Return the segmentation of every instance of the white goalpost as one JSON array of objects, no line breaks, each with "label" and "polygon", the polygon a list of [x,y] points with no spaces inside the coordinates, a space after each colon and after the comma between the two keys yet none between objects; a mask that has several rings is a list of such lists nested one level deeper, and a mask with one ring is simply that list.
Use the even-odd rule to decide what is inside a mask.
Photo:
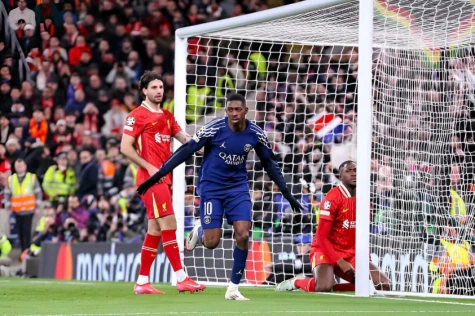
[{"label": "white goalpost", "polygon": [[[384,295],[400,295],[470,297],[475,294],[475,257],[472,253],[473,206],[475,194],[475,183],[472,153],[475,153],[475,93],[475,52],[473,41],[475,2],[467,0],[309,0],[260,12],[180,29],[175,32],[175,117],[191,136],[213,118],[223,116],[226,93],[237,92],[246,96],[249,109],[248,118],[264,129],[273,145],[289,187],[305,206],[303,214],[293,214],[265,174],[257,157],[251,151],[247,163],[254,219],[250,240],[250,248],[243,285],[258,286],[270,285],[292,274],[309,273],[309,263],[304,259],[318,224],[319,203],[327,191],[339,183],[336,168],[347,159],[357,160],[357,222],[347,224],[356,226],[357,243],[356,296],[370,296],[369,260],[390,277],[392,290]],[[222,241],[216,250],[207,250],[200,246],[192,252],[184,252],[184,244],[179,242],[187,272],[196,280],[210,284],[228,283],[232,264],[233,234],[224,220]],[[195,187],[201,158],[197,156],[175,169],[173,176],[173,201],[178,224],[177,239],[183,242],[199,213]]]}]

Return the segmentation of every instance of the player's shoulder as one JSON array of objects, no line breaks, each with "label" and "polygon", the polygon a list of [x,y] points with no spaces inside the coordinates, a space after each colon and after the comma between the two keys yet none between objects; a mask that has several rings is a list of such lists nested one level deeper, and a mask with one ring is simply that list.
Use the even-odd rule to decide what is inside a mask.
[{"label": "player's shoulder", "polygon": [[198,138],[205,137],[211,137],[215,136],[218,131],[225,127],[225,118],[216,118],[206,124],[199,129],[195,136]]},{"label": "player's shoulder", "polygon": [[325,197],[328,201],[330,199],[334,200],[337,200],[351,197],[351,195],[344,185],[343,184],[339,184],[330,190]]},{"label": "player's shoulder", "polygon": [[146,109],[142,106],[138,106],[138,107],[132,110],[128,115],[128,117],[137,117],[142,116],[147,113],[145,113]]},{"label": "player's shoulder", "polygon": [[252,133],[257,137],[257,141],[265,146],[270,149],[272,149],[272,147],[268,139],[266,134],[263,129],[253,122],[249,121],[249,126],[251,133]]},{"label": "player's shoulder", "polygon": [[261,127],[260,127],[255,123],[251,121],[247,121],[249,122],[249,127],[252,132],[257,134],[261,134],[265,135],[265,133],[262,129]]},{"label": "player's shoulder", "polygon": [[165,117],[170,118],[175,116],[168,110],[163,108],[162,108],[161,109],[161,110],[165,116]]}]

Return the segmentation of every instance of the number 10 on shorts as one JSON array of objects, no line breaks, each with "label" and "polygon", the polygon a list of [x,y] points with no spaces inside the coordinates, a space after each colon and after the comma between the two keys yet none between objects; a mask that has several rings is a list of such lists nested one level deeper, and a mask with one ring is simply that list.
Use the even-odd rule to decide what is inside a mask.
[{"label": "number 10 on shorts", "polygon": [[206,202],[204,203],[205,207],[205,216],[211,216],[212,214],[212,202]]},{"label": "number 10 on shorts", "polygon": [[212,203],[211,201],[209,202],[205,202],[204,205],[204,219],[203,217],[204,224],[209,224],[211,223],[212,207]]}]

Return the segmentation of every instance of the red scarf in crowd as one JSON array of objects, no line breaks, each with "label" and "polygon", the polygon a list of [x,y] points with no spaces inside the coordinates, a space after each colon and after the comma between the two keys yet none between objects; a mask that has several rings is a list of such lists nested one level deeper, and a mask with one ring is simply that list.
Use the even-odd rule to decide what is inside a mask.
[{"label": "red scarf in crowd", "polygon": [[96,134],[98,132],[97,119],[97,114],[86,114],[84,118],[84,129],[91,132],[92,134]]}]

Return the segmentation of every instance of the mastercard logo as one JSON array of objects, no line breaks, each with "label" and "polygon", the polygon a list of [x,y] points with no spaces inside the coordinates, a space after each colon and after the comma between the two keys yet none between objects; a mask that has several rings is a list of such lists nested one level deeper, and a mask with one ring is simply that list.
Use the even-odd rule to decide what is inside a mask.
[{"label": "mastercard logo", "polygon": [[55,275],[55,279],[72,280],[73,268],[73,261],[71,248],[69,244],[62,244],[58,252],[56,263]]},{"label": "mastercard logo", "polygon": [[246,279],[249,284],[263,284],[272,273],[272,257],[268,243],[265,241],[259,242],[253,241],[250,246],[247,260],[246,264],[245,275]]}]

